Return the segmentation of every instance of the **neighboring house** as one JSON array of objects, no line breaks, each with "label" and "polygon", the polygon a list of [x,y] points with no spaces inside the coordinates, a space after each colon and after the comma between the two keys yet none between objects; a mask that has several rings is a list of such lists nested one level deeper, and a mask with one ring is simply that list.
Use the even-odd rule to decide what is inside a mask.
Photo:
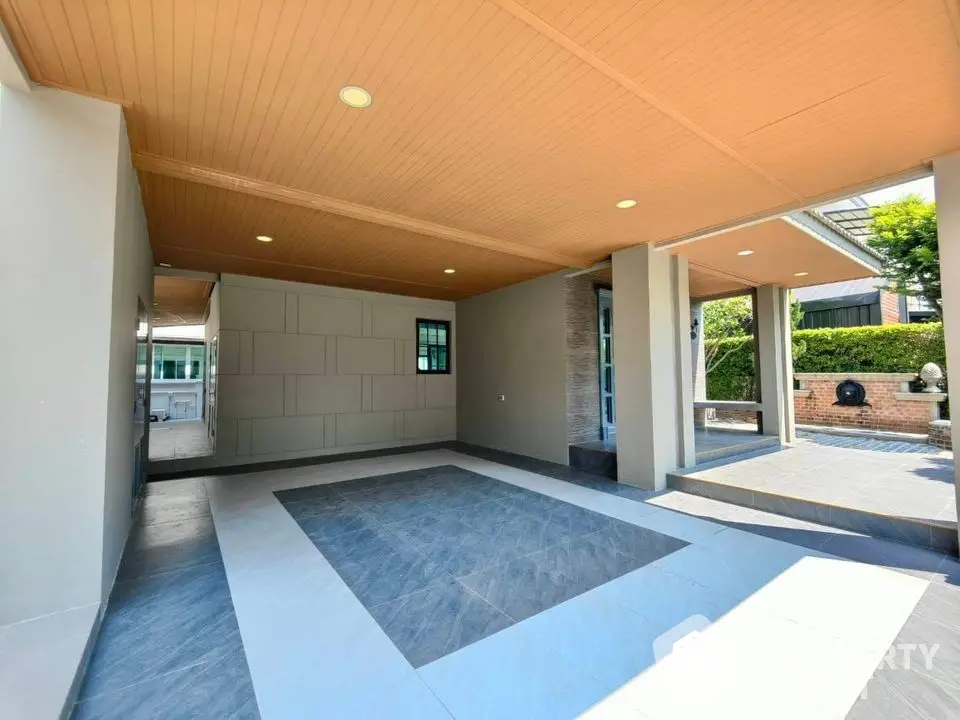
[{"label": "neighboring house", "polygon": [[903,298],[883,288],[884,280],[877,278],[868,278],[796,289],[793,293],[800,303],[804,313],[800,328],[805,329],[895,324],[906,321],[901,308]]},{"label": "neighboring house", "polygon": [[150,411],[158,419],[169,419],[182,420],[202,418],[204,385],[203,376],[205,349],[203,342],[166,341],[153,343],[153,368]]},{"label": "neighboring house", "polygon": [[[885,288],[887,282],[881,278],[867,278],[796,289],[794,293],[805,313],[800,328],[807,329],[922,322],[936,316],[932,307],[922,298],[902,296]],[[866,249],[866,241],[870,234],[869,225],[872,218],[871,206],[863,197],[855,196],[819,208],[811,213]]]}]

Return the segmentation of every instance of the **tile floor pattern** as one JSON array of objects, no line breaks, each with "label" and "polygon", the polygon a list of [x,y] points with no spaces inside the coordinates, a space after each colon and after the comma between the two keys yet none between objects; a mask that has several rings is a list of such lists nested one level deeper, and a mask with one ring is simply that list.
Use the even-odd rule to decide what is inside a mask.
[{"label": "tile floor pattern", "polygon": [[117,578],[73,714],[74,720],[126,720],[136,718],[230,718],[241,720],[260,718],[204,486],[196,481],[175,481],[148,485],[136,523],[126,547]]},{"label": "tile floor pattern", "polygon": [[[355,718],[607,718],[670,719],[680,717],[797,718],[942,718],[960,716],[960,627],[960,562],[940,554],[677,492],[648,493],[558,465],[457,444],[456,448],[217,478],[152,484],[130,543],[75,717],[130,718]],[[350,482],[367,478],[373,488],[390,475],[416,473],[423,478],[450,464],[492,489],[499,482],[535,495],[690,544],[415,668],[387,633],[342,577],[313,542],[283,504],[310,503],[286,491],[323,486],[327,491],[302,490],[323,498],[319,505],[351,500]],[[926,672],[876,669],[893,642],[941,643],[937,662]],[[693,649],[658,659],[653,650],[659,636],[694,614],[712,622]],[[417,516],[392,517],[410,504],[401,499],[381,504],[379,527],[407,523],[417,529]],[[463,523],[468,514],[441,510]]]},{"label": "tile floor pattern", "polygon": [[686,546],[686,542],[454,466],[444,466],[277,492],[277,497],[413,666],[419,667]]}]

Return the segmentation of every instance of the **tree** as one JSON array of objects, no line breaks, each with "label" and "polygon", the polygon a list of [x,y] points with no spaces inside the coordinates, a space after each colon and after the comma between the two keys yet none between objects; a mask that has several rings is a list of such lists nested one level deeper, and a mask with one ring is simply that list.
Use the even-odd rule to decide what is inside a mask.
[{"label": "tree", "polygon": [[752,316],[753,310],[750,295],[744,295],[735,297],[708,302],[703,305],[703,329],[705,341],[716,340],[731,337],[742,337],[752,333]]},{"label": "tree", "polygon": [[[722,344],[715,341],[727,338],[747,337],[753,335],[753,312],[752,299],[748,294],[730,298],[707,302],[703,307],[703,325],[705,356],[705,371],[707,375],[725,360],[739,346],[727,344],[725,350],[721,351]],[[798,329],[802,321],[803,311],[799,303],[791,292],[790,312],[792,330]],[[794,340],[792,349],[794,359],[805,351],[805,344]]]},{"label": "tree", "polygon": [[925,200],[917,195],[909,195],[899,200],[888,202],[872,209],[873,219],[869,226],[872,236],[867,239],[868,245],[882,256],[884,261],[882,275],[894,284],[899,294],[925,297],[937,314],[941,316],[941,288],[936,215],[936,204]]}]

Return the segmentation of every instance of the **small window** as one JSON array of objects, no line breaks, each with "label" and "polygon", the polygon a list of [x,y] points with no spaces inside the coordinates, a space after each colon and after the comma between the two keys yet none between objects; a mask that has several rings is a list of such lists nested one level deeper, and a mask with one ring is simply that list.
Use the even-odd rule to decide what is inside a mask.
[{"label": "small window", "polygon": [[425,320],[417,319],[417,374],[450,374],[450,346],[451,342],[450,333],[450,323],[446,321]]}]

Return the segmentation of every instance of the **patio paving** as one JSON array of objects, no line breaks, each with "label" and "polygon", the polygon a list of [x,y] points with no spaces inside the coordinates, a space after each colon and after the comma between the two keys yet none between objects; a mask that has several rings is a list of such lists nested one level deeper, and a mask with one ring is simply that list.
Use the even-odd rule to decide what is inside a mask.
[{"label": "patio paving", "polygon": [[[957,509],[953,483],[954,471],[954,454],[921,444],[885,441],[802,432],[793,446],[776,452],[748,457],[671,476],[671,487],[790,515],[801,511],[801,517],[926,545],[924,536],[935,535],[932,547],[939,547],[938,542],[946,542],[948,547],[956,546]],[[901,521],[892,535],[884,533],[883,518]]]},{"label": "patio paving", "polygon": [[150,423],[149,460],[154,461],[171,460],[205,456],[211,454],[213,449],[207,433],[207,428],[203,420],[190,420],[186,421],[171,421]]},{"label": "patio paving", "polygon": [[[758,434],[755,426],[751,427],[747,425],[735,426],[723,424],[695,428],[694,435],[696,462],[700,464],[757,450],[779,446],[777,438]],[[570,464],[575,468],[604,475],[613,479],[617,479],[617,439],[615,438],[575,444],[570,446]]]}]

